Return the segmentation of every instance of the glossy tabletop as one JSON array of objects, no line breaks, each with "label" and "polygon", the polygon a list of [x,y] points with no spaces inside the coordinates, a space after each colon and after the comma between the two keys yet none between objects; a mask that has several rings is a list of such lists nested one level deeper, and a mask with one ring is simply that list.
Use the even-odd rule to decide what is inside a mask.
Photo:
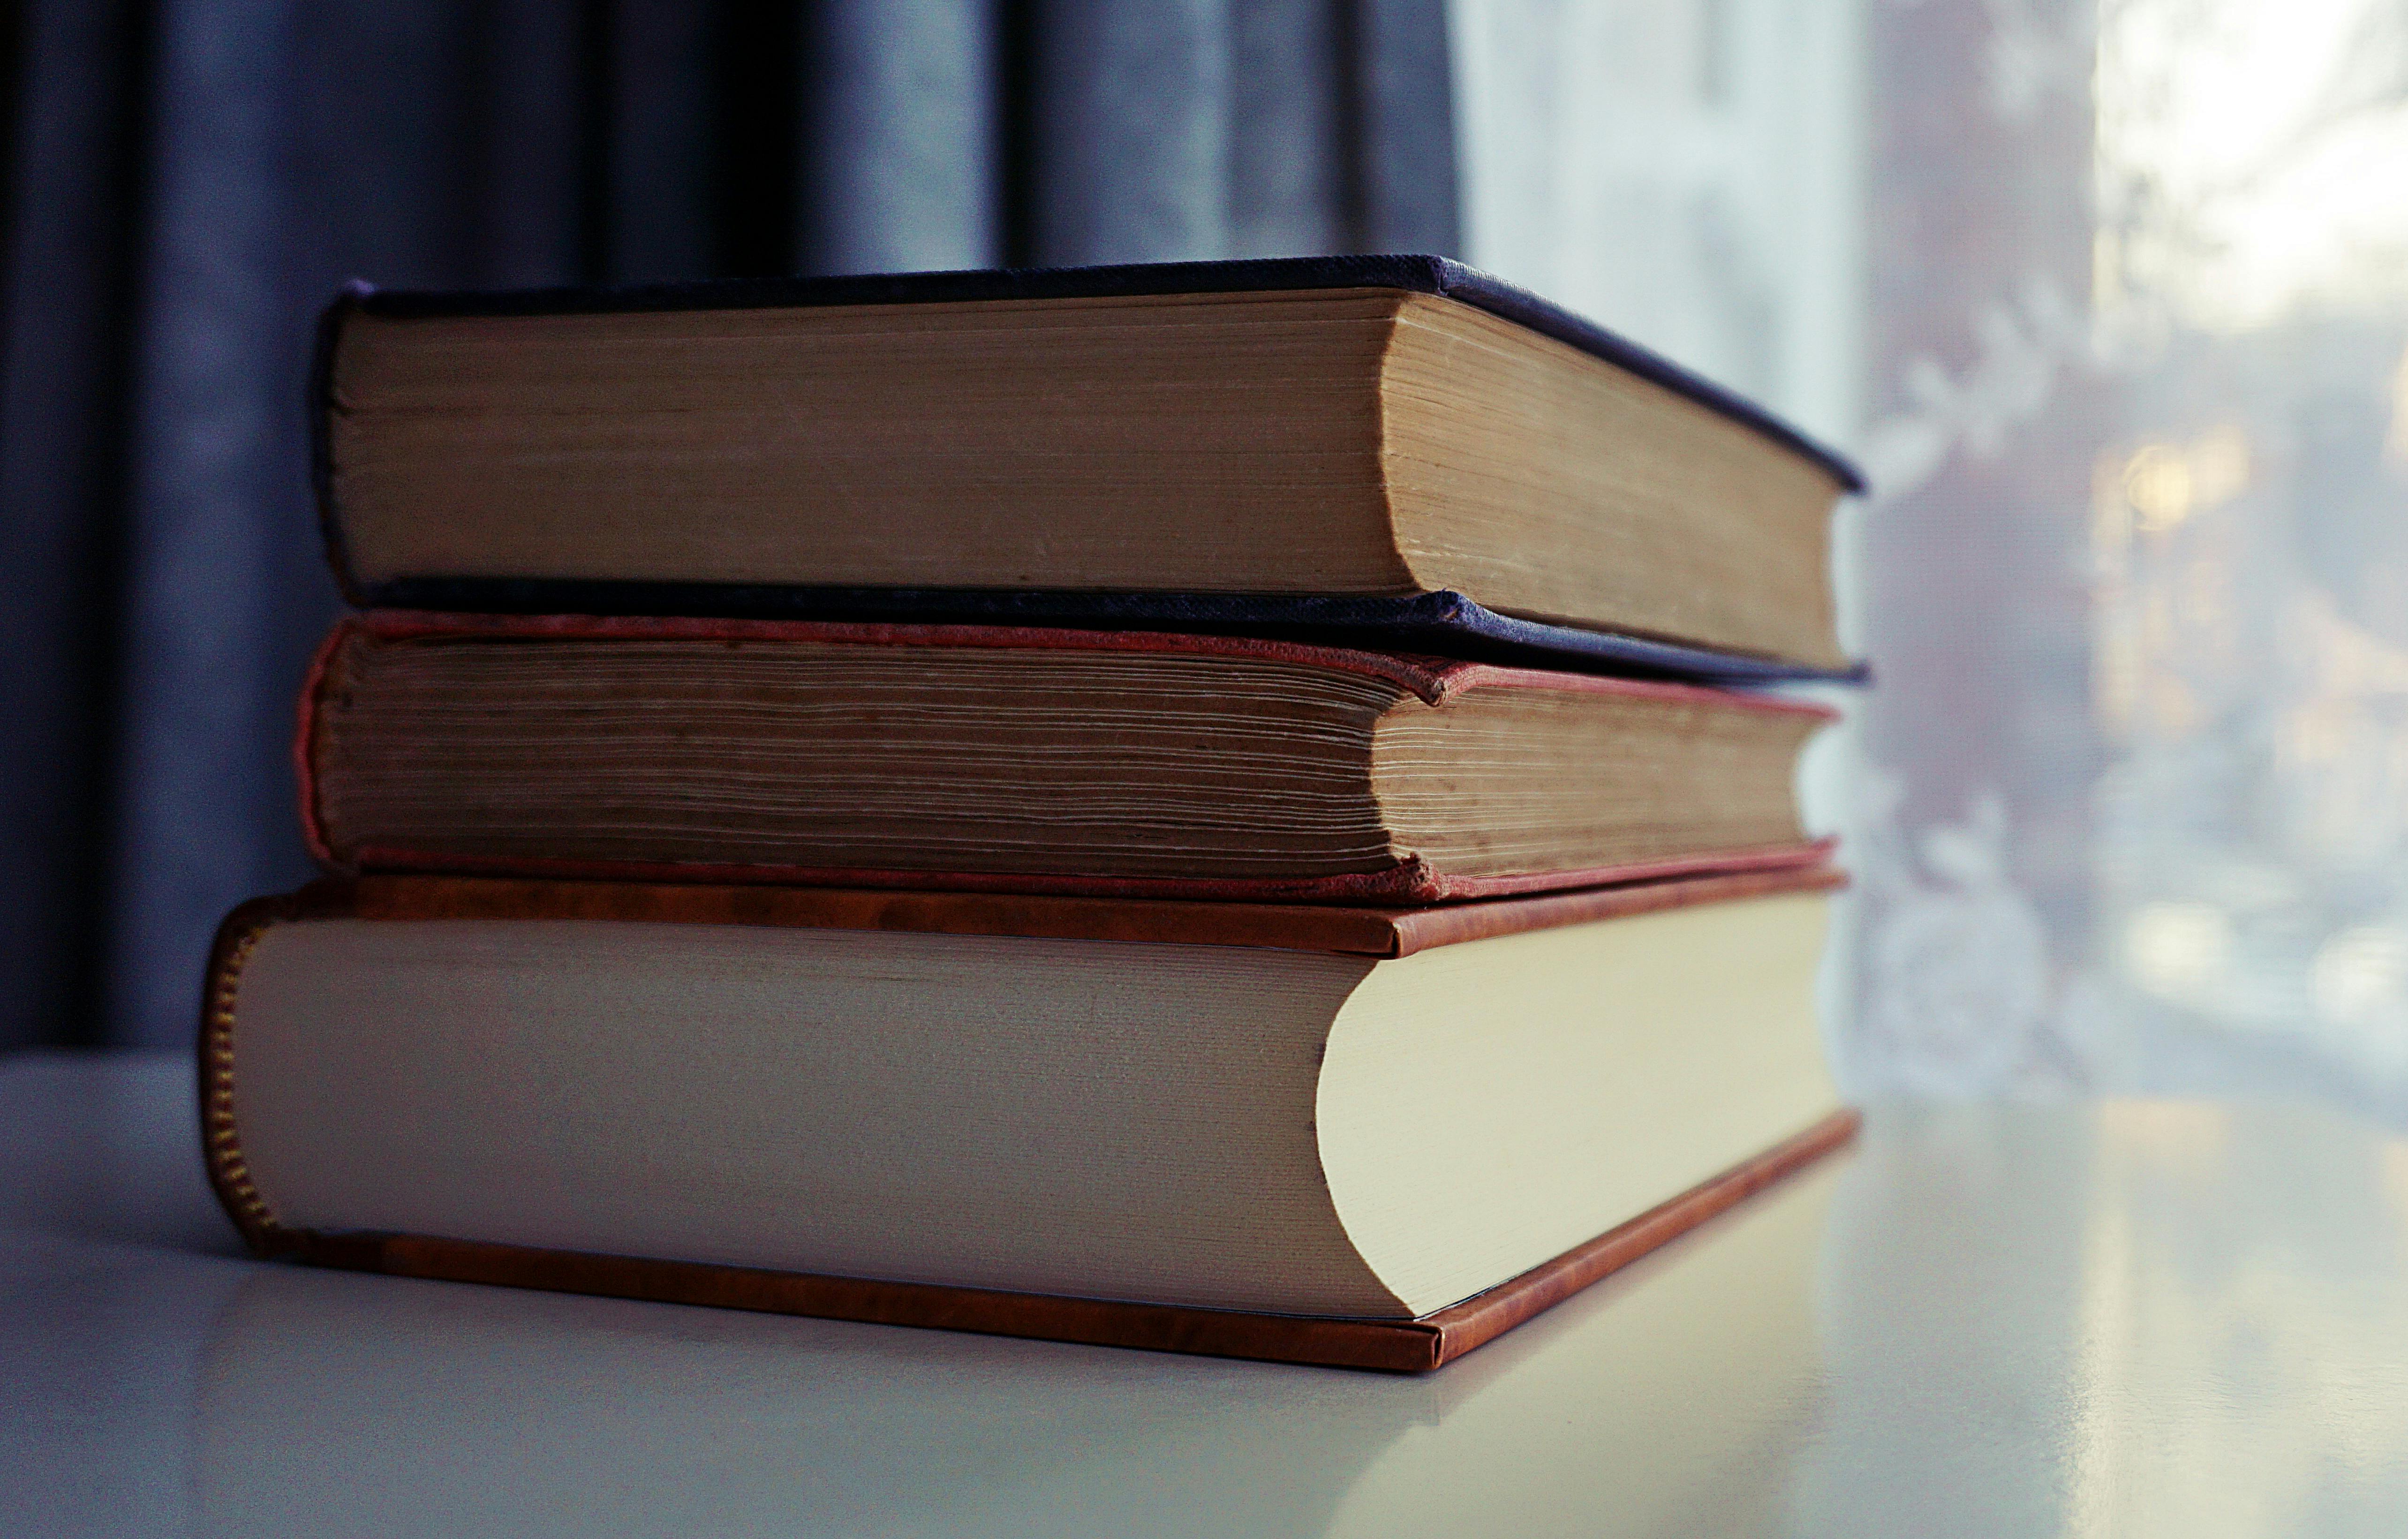
[{"label": "glossy tabletop", "polygon": [[200,1179],[185,1060],[0,1058],[0,1534],[2408,1534],[2408,1142],[2312,1109],[2132,1102],[2062,1108],[1879,1108],[1857,1146],[1434,1376],[1412,1378],[1163,1356],[318,1272],[243,1259]]}]

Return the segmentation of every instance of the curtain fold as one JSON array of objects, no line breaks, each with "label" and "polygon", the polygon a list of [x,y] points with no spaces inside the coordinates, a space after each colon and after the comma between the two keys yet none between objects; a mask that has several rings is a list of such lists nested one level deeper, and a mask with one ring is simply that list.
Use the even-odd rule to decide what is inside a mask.
[{"label": "curtain fold", "polygon": [[294,414],[284,272],[284,131],[289,94],[278,76],[295,50],[294,0],[196,0],[164,9],[152,64],[142,270],[134,319],[139,339],[121,439],[130,459],[118,614],[123,652],[115,695],[118,781],[104,866],[109,884],[105,1013],[151,1041],[194,1001],[189,981],[148,961],[182,954],[226,892],[293,873],[263,835],[280,812],[274,750],[277,704],[289,672],[289,609],[325,610],[322,579],[296,592],[289,552],[308,528],[281,471],[302,450]]},{"label": "curtain fold", "polygon": [[7,265],[0,308],[0,554],[7,574],[0,631],[0,1046],[85,1037],[96,1030],[105,881],[100,866],[114,713],[108,705],[117,654],[114,578],[127,456],[116,440],[127,381],[139,118],[140,36],[131,2],[31,6],[22,16],[9,99]]},{"label": "curtain fold", "polygon": [[234,901],[309,876],[296,830],[289,737],[300,669],[338,603],[317,550],[302,405],[313,312],[340,281],[477,286],[1455,247],[1455,165],[1443,5],[1422,0],[848,0],[770,7],[727,0],[27,0],[8,99],[7,245],[0,270],[0,552],[9,566],[0,716],[0,1043],[188,1042],[208,935]]},{"label": "curtain fold", "polygon": [[1002,261],[1001,37],[994,7],[983,0],[826,0],[805,17],[797,131],[802,194],[796,252],[797,270],[817,273],[924,270],[988,266]]}]

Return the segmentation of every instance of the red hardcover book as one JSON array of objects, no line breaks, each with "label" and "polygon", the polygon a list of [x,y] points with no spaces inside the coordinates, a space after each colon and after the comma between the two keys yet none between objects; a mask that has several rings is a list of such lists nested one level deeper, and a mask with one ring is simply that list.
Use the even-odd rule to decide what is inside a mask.
[{"label": "red hardcover book", "polygon": [[330,869],[1338,902],[1429,902],[1578,887],[1699,872],[1806,867],[1822,852],[1799,828],[1791,789],[1797,752],[1828,713],[1799,704],[1715,689],[1229,637],[1036,628],[373,611],[338,624],[308,676],[296,749],[308,841]]}]

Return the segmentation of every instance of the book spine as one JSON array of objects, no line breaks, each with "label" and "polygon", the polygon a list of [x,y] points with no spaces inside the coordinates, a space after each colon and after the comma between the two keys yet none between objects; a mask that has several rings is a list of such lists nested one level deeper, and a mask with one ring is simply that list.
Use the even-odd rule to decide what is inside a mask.
[{"label": "book spine", "polygon": [[374,291],[373,286],[357,279],[347,282],[321,312],[317,325],[306,402],[309,429],[310,473],[323,552],[339,591],[346,601],[358,608],[368,600],[352,567],[334,486],[332,437],[337,357],[346,325]]},{"label": "book spine", "polygon": [[299,1248],[299,1236],[278,1224],[257,1187],[242,1146],[235,1104],[236,1052],[239,1029],[239,990],[242,973],[261,937],[273,926],[302,919],[342,916],[351,913],[351,894],[338,884],[316,884],[296,893],[253,899],[235,908],[221,924],[214,939],[204,977],[196,1056],[197,1085],[206,1175],[221,1205],[253,1254],[263,1258],[289,1254]]},{"label": "book spine", "polygon": [[316,748],[320,710],[327,677],[339,652],[354,633],[355,620],[337,621],[314,653],[300,689],[292,753],[298,798],[300,827],[308,852],[322,868],[338,870],[345,868],[329,845],[323,822]]}]

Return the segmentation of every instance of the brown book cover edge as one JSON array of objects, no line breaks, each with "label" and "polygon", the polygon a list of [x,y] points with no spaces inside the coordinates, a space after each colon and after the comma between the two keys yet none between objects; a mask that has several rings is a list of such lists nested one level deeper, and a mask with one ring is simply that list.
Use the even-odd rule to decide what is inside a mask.
[{"label": "brown book cover edge", "polygon": [[[767,926],[1165,943],[1252,946],[1396,958],[1441,945],[1720,901],[1832,890],[1847,880],[1835,867],[1818,865],[1596,888],[1432,907],[1310,906],[1176,899],[1127,899],[973,892],[584,882],[476,877],[379,875],[321,881],[286,901],[302,905],[291,917],[341,914],[375,919],[545,919]],[[265,908],[251,923],[274,922],[284,911]]]},{"label": "brown book cover edge", "polygon": [[394,1275],[1139,1349],[1392,1372],[1433,1371],[1534,1317],[1844,1143],[1856,1130],[1856,1114],[1843,1111],[1652,1211],[1469,1301],[1414,1320],[1317,1318],[853,1278],[553,1250],[401,1234],[294,1232],[280,1248],[313,1264]]},{"label": "brown book cover edge", "polygon": [[[229,913],[214,942],[204,995],[198,1073],[206,1168],[213,1191],[254,1254],[390,1274],[1155,1350],[1397,1372],[1429,1372],[1500,1335],[1848,1142],[1857,1128],[1856,1113],[1842,1110],[1755,1158],[1523,1274],[1452,1307],[1414,1320],[1327,1319],[806,1274],[710,1264],[585,1254],[404,1234],[322,1233],[280,1226],[251,1179],[233,1107],[236,994],[241,969],[260,935],[273,924],[320,917],[426,917],[441,911],[442,888],[561,886],[394,879],[364,895],[370,884],[322,883],[294,894],[251,900]],[[938,895],[939,908],[954,905],[957,895]]]},{"label": "brown book cover edge", "polygon": [[1417,854],[1374,871],[1293,880],[1173,876],[1118,878],[1055,874],[606,860],[432,851],[372,845],[353,851],[351,863],[330,858],[322,863],[337,874],[494,876],[580,882],[670,883],[890,889],[1119,899],[1362,906],[1451,903],[1665,881],[1679,877],[1806,868],[1829,858],[1835,841],[1724,850],[1598,868],[1537,871],[1496,877],[1467,877],[1438,871]]}]

